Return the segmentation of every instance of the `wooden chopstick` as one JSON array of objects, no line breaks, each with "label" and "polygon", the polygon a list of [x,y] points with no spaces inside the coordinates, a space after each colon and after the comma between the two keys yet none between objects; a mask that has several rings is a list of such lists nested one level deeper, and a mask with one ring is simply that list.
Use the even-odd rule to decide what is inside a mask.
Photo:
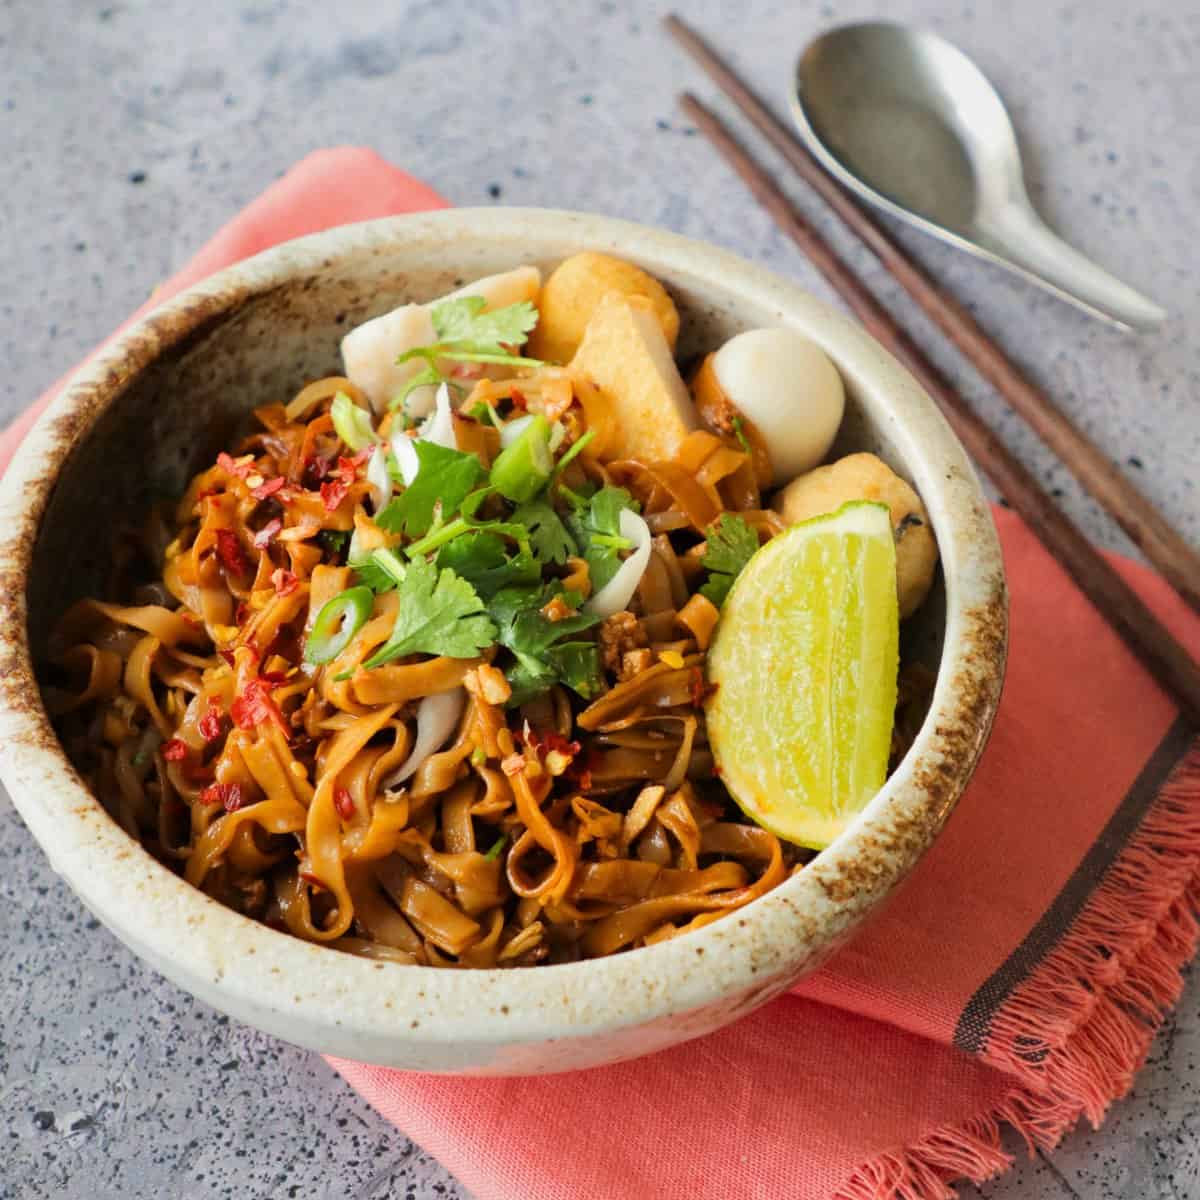
[{"label": "wooden chopstick", "polygon": [[961,398],[945,375],[936,367],[851,270],[805,220],[778,187],[737,142],[721,120],[689,93],[679,98],[684,111],[743,180],[760,203],[845,300],[870,333],[913,373],[939,406],[970,454],[1166,690],[1193,721],[1200,725],[1200,667],[1102,555],[1057,506],[1029,471],[1004,445],[986,423]]},{"label": "wooden chopstick", "polygon": [[803,145],[695,32],[676,15],[667,16],[665,27],[801,177],[825,200],[852,232],[863,241],[915,301],[1069,469],[1193,609],[1200,612],[1200,555],[1135,487],[1105,453],[1017,368],[958,301],[938,286],[822,167]]}]

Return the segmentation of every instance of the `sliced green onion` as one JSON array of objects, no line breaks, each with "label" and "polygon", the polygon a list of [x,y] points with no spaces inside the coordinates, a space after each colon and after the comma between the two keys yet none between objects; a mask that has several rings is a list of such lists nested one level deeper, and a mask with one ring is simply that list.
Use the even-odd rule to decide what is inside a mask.
[{"label": "sliced green onion", "polygon": [[335,431],[341,439],[352,451],[359,452],[377,440],[370,414],[354,402],[348,394],[339,391],[335,396],[330,409],[330,414]]},{"label": "sliced green onion", "polygon": [[379,548],[372,552],[371,559],[398,586],[402,583],[408,568],[399,557],[389,548]]},{"label": "sliced green onion", "polygon": [[507,841],[507,834],[502,834],[484,855],[485,860],[492,861],[498,859]]},{"label": "sliced green onion", "polygon": [[318,665],[331,661],[343,651],[370,617],[374,601],[373,593],[366,586],[356,586],[342,592],[325,603],[319,612],[306,642],[304,653],[305,661]]},{"label": "sliced green onion", "polygon": [[731,424],[736,437],[747,455],[753,456],[753,449],[749,440],[744,430],[744,423],[741,417],[736,417],[732,419]]},{"label": "sliced green onion", "polygon": [[518,504],[532,500],[548,483],[554,468],[553,459],[549,448],[550,424],[543,414],[535,414],[529,424],[517,439],[500,453],[493,464],[489,478],[490,484],[506,498]]}]

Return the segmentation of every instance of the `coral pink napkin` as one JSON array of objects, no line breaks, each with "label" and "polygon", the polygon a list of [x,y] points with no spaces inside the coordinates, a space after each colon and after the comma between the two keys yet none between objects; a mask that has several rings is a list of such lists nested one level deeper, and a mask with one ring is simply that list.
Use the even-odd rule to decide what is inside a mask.
[{"label": "coral pink napkin", "polygon": [[[1180,968],[1194,954],[1200,858],[1200,750],[1171,703],[1022,524],[1003,509],[996,511],[1012,592],[1012,639],[1005,695],[990,746],[946,832],[900,895],[823,970],[783,998],[715,1035],[632,1063],[563,1076],[511,1080],[428,1077],[337,1061],[336,1068],[406,1134],[432,1152],[480,1198],[504,1200],[761,1198],[915,1200],[952,1196],[949,1180],[986,1178],[1009,1165],[999,1141],[1002,1124],[1015,1126],[1032,1146],[1051,1148],[1082,1116],[1098,1124],[1112,1100],[1126,1092],[1163,1015],[1180,994]],[[436,194],[366,150],[344,148],[313,153],[238,216],[151,299],[158,301],[221,267],[281,241],[336,224],[444,205]],[[1132,563],[1118,562],[1121,571],[1191,650],[1200,655],[1200,623],[1159,579]],[[48,397],[15,422],[0,442],[1,470]]]}]

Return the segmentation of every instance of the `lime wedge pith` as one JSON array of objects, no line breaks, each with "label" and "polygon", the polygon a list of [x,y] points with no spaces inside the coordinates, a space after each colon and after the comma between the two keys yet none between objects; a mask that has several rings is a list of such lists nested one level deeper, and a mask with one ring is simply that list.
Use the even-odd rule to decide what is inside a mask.
[{"label": "lime wedge pith", "polygon": [[708,734],[721,779],[749,818],[786,840],[819,850],[830,844],[873,797],[886,778],[897,690],[899,624],[893,532],[886,505],[853,501],[832,514],[801,522],[769,541],[746,565],[726,599],[707,661],[709,680],[718,686],[707,706]]}]

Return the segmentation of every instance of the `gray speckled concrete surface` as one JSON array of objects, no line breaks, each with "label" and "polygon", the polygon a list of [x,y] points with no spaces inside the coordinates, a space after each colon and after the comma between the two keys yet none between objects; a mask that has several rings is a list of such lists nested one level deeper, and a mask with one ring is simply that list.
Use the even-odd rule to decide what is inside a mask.
[{"label": "gray speckled concrete surface", "polygon": [[[828,295],[827,289],[678,116],[672,98],[682,86],[712,92],[658,31],[659,6],[587,2],[339,3],[0,0],[0,223],[2,256],[0,418],[7,420],[72,364],[235,211],[310,148],[344,141],[370,143],[460,204],[516,203],[585,208],[632,217],[728,245]],[[1160,334],[1132,341],[1008,277],[906,231],[901,235],[1191,538],[1200,537],[1199,373],[1200,9],[1193,0],[1013,0],[913,0],[884,4],[707,0],[682,7],[778,100],[796,47],[822,25],[879,13],[936,27],[973,53],[1009,100],[1026,150],[1034,198],[1054,224],[1084,250],[1164,303],[1174,316]],[[233,1024],[159,979],[92,922],[53,875],[5,799],[0,809],[0,1197],[48,1198],[464,1196],[446,1172],[397,1134],[315,1057]],[[1100,1133],[1075,1133],[1051,1160],[1025,1165],[980,1193],[992,1200],[1131,1197],[1174,1200],[1200,1196],[1200,1018],[1194,980],[1135,1088]],[[937,354],[967,395],[1100,543],[1125,550],[1124,538],[953,353]],[[905,305],[863,251],[849,255],[897,312]],[[809,197],[792,188],[838,247],[849,244]],[[903,313],[924,343],[940,347],[923,320]]]}]

